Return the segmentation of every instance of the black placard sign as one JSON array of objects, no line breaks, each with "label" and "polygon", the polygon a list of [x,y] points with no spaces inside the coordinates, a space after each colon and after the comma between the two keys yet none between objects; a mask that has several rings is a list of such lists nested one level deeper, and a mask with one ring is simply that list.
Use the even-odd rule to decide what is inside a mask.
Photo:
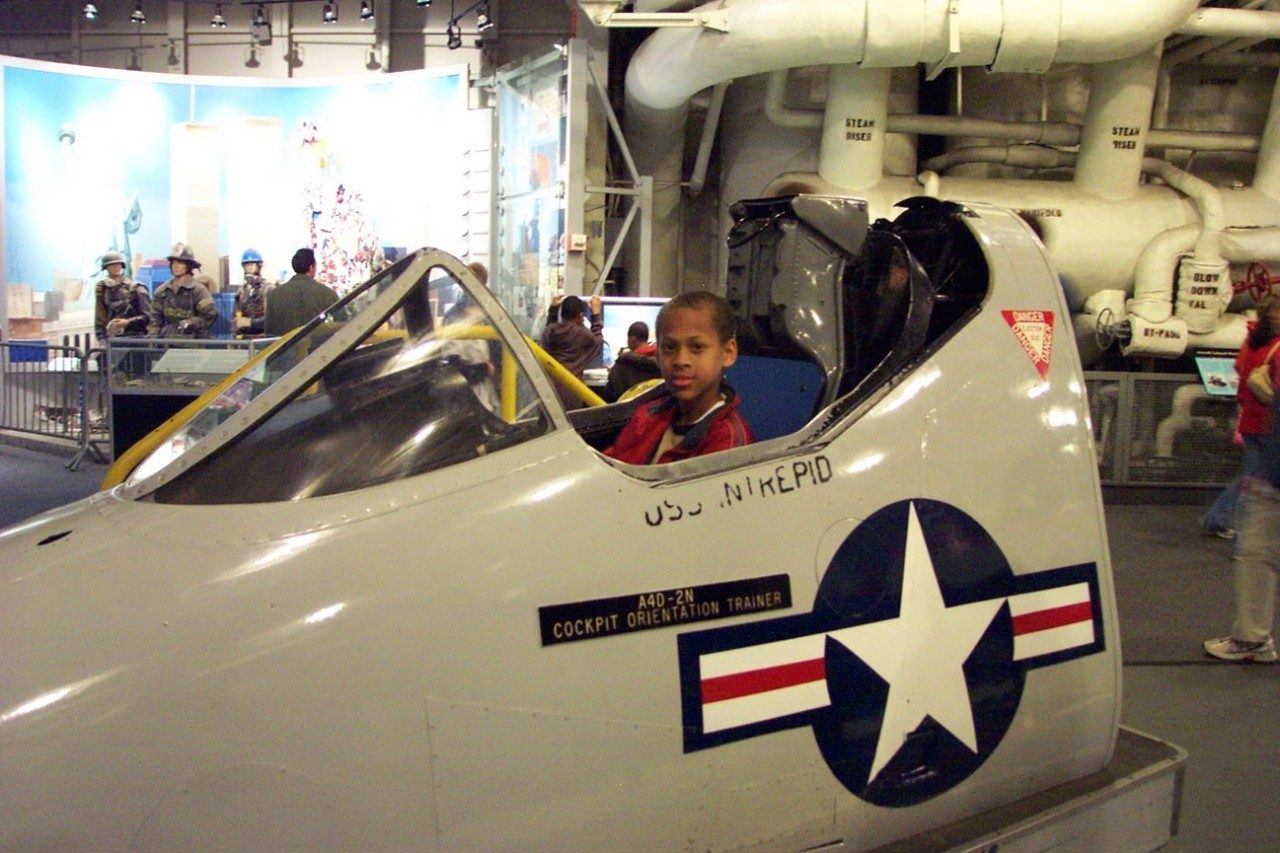
[{"label": "black placard sign", "polygon": [[543,646],[572,642],[788,608],[792,605],[788,574],[768,576],[639,593],[623,596],[539,607],[539,615]]}]

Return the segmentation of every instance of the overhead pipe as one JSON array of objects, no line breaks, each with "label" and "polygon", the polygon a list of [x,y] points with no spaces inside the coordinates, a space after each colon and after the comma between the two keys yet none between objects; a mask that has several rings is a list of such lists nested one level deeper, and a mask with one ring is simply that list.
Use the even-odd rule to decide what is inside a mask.
[{"label": "overhead pipe", "polygon": [[780,127],[817,129],[822,126],[824,109],[817,107],[810,109],[792,109],[785,106],[785,94],[790,69],[779,69],[768,73],[765,98],[765,113],[770,122]]},{"label": "overhead pipe", "polygon": [[954,149],[926,160],[923,165],[925,169],[942,173],[961,165],[980,163],[1011,166],[1021,168],[1042,169],[1057,168],[1074,165],[1076,158],[1074,153],[1036,145],[1011,145],[1007,146],[973,146]]},{"label": "overhead pipe", "polygon": [[727,83],[723,83],[713,87],[708,103],[702,132],[693,170],[689,181],[688,188],[691,195],[699,195],[704,187],[711,151],[719,124]]},{"label": "overhead pipe", "polygon": [[[1005,140],[1068,147],[1080,144],[1081,125],[1065,122],[1019,122],[982,119],[956,115],[938,115],[890,113],[887,118],[886,132],[947,137],[964,137]],[[1259,136],[1241,133],[1152,128],[1147,137],[1149,147],[1174,147],[1197,151],[1255,152],[1259,148]],[[796,108],[787,107],[784,101],[788,70],[778,70],[768,74],[765,101],[765,115],[774,125],[787,128],[818,129],[823,125],[824,107]],[[1280,55],[1274,55],[1275,64],[1280,65]]]},{"label": "overhead pipe", "polygon": [[[699,10],[726,10],[731,24],[728,34],[689,28],[658,29],[637,51],[627,73],[627,98],[651,109],[668,110],[688,101],[696,92],[729,79],[795,66],[857,64],[867,67],[892,67],[916,65],[989,66],[1001,70],[1001,54],[1037,53],[1059,63],[1097,63],[1132,56],[1162,41],[1194,12],[1200,0],[1147,0],[1118,4],[1111,0],[966,0],[958,5],[942,0],[866,0],[817,4],[809,0],[729,0],[704,5]],[[1054,43],[1045,49],[1050,32]]]},{"label": "overhead pipe", "polygon": [[1194,11],[1185,22],[1176,27],[1175,32],[1181,34],[1222,38],[1240,38],[1249,37],[1263,39],[1280,38],[1280,13],[1242,9],[1224,9],[1207,7]]},{"label": "overhead pipe", "polygon": [[[970,0],[958,4],[945,0],[862,0],[817,4],[803,0],[726,0],[699,8],[726,12],[731,23],[729,33],[684,29],[660,29],[638,49],[626,74],[628,133],[637,135],[634,147],[646,153],[643,169],[653,175],[657,185],[677,186],[680,179],[679,155],[688,99],[698,91],[721,81],[780,69],[817,64],[859,64],[865,67],[896,67],[922,63],[933,69],[981,65],[997,70],[1034,70],[1051,62],[1105,63],[1143,52],[1176,31],[1230,37],[1254,36],[1262,15],[1280,25],[1280,14],[1249,12],[1193,18],[1200,0],[1145,0],[1118,5],[1109,0]],[[655,215],[655,233],[676,233],[678,198]],[[1122,183],[1102,170],[1098,187],[1104,192],[1116,192]],[[667,264],[677,253],[655,245],[655,259]]]}]

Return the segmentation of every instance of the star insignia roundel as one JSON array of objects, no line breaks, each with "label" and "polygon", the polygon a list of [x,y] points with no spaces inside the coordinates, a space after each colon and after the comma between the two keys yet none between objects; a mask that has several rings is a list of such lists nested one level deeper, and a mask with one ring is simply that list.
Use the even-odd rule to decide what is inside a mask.
[{"label": "star insignia roundel", "polygon": [[1027,671],[1103,650],[1096,563],[1087,563],[1016,576],[995,541],[972,517],[947,503],[923,498],[886,505],[857,526],[837,549],[820,583],[811,613],[680,635],[678,640],[686,753],[800,726],[810,726],[822,756],[839,782],[860,798],[882,806],[909,806],[943,793],[973,774],[998,746],[1016,716]]}]

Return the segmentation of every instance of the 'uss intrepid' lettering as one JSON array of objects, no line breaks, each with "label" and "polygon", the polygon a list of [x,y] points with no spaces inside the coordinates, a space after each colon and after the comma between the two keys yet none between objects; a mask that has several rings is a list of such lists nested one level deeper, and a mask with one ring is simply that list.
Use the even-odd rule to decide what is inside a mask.
[{"label": "'uss intrepid' lettering", "polygon": [[724,498],[721,502],[721,507],[728,507],[751,498],[763,498],[792,492],[804,487],[810,487],[827,483],[832,477],[832,469],[829,459],[822,455],[817,455],[809,459],[801,459],[776,466],[770,474],[745,474],[741,479],[724,483]]}]

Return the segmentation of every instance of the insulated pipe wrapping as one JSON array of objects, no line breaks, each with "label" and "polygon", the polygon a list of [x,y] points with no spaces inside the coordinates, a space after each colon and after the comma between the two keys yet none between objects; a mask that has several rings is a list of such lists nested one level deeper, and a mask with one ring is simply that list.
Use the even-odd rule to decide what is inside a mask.
[{"label": "insulated pipe wrapping", "polygon": [[1238,350],[1248,331],[1248,320],[1242,313],[1228,313],[1219,318],[1215,327],[1211,332],[1201,334],[1193,333],[1189,334],[1188,346],[1193,349]]},{"label": "insulated pipe wrapping", "polygon": [[1127,319],[1131,334],[1129,340],[1122,345],[1122,354],[1126,356],[1139,355],[1173,358],[1182,355],[1185,351],[1188,339],[1188,330],[1184,320],[1174,317],[1162,322],[1153,322],[1133,314]]},{"label": "insulated pipe wrapping", "polygon": [[1138,256],[1134,274],[1134,295],[1126,305],[1128,313],[1151,323],[1161,323],[1172,317],[1173,297],[1173,284],[1179,258],[1192,249],[1201,232],[1200,225],[1187,225],[1160,233],[1150,240]]},{"label": "insulated pipe wrapping", "polygon": [[1010,2],[1004,4],[1004,19],[1000,44],[990,70],[994,72],[1045,73],[1053,63],[1061,34],[1061,0],[1043,0],[1038,4]]},{"label": "insulated pipe wrapping", "polygon": [[[707,11],[728,10],[730,33],[721,33],[690,28],[659,29],[637,50],[627,74],[628,99],[655,109],[670,109],[688,100],[698,91],[725,80],[779,69],[809,65],[858,63],[867,66],[933,64],[945,61],[948,67],[992,65],[999,49],[1012,50],[1018,38],[1028,38],[1043,50],[1043,32],[1032,36],[1022,24],[1005,29],[1007,6],[1020,22],[1030,18],[1022,7],[1043,11],[1045,0],[966,0],[955,5],[948,0],[844,0],[835,3],[806,0],[724,0],[698,7]],[[1061,6],[1055,62],[1097,63],[1132,56],[1160,42],[1195,11],[1200,0],[1144,0],[1119,4],[1111,0],[1074,0]],[[951,56],[952,35],[958,36],[960,50]]]},{"label": "insulated pipe wrapping", "polygon": [[765,99],[765,113],[769,120],[778,127],[799,128],[821,128],[823,121],[823,110],[802,110],[790,109],[785,106],[785,98],[788,75],[788,68],[772,71],[768,76]]},{"label": "insulated pipe wrapping", "polygon": [[1280,199],[1280,75],[1278,75],[1274,88],[1267,120],[1264,128],[1255,171],[1253,186],[1261,192],[1274,199]]},{"label": "insulated pipe wrapping", "polygon": [[1074,165],[1075,153],[1033,145],[1014,145],[1010,146],[975,146],[955,149],[927,160],[924,164],[926,169],[942,172],[960,165],[975,163],[984,163],[1036,169],[1053,168]]},{"label": "insulated pipe wrapping", "polygon": [[1190,383],[1180,386],[1175,390],[1172,398],[1169,415],[1161,421],[1157,427],[1155,437],[1155,455],[1165,457],[1173,457],[1174,441],[1178,434],[1187,430],[1198,424],[1207,429],[1211,429],[1215,426],[1213,418],[1205,416],[1197,418],[1192,415],[1193,406],[1196,402],[1209,398],[1208,392],[1198,383]]},{"label": "insulated pipe wrapping", "polygon": [[1235,38],[1246,37],[1262,39],[1280,39],[1280,13],[1234,9],[1205,8],[1196,10],[1175,29],[1178,34],[1224,38]]},{"label": "insulated pipe wrapping", "polygon": [[1202,231],[1194,247],[1196,257],[1207,263],[1221,260],[1221,234],[1227,223],[1220,191],[1211,184],[1184,171],[1165,161],[1154,158],[1143,158],[1142,171],[1160,178],[1168,184],[1193,199],[1201,216]]},{"label": "insulated pipe wrapping", "polygon": [[1230,261],[1237,263],[1247,263],[1253,261],[1275,262],[1280,261],[1280,227],[1267,227],[1263,228],[1229,228],[1221,234],[1222,254]]},{"label": "insulated pipe wrapping", "polygon": [[1124,199],[1136,192],[1141,172],[1159,67],[1160,45],[1152,47],[1133,57],[1095,65],[1091,68],[1089,100],[1078,154],[1075,183],[1086,192],[1108,199]]},{"label": "insulated pipe wrapping", "polygon": [[830,68],[827,103],[819,153],[819,175],[825,180],[853,191],[875,185],[883,175],[886,127],[891,70],[887,68],[861,68],[855,65],[843,65]]},{"label": "insulated pipe wrapping", "polygon": [[1182,258],[1179,265],[1177,298],[1175,315],[1185,321],[1189,332],[1206,333],[1213,331],[1219,318],[1230,303],[1233,291],[1227,262],[1220,258],[1208,260],[1195,257]]}]

